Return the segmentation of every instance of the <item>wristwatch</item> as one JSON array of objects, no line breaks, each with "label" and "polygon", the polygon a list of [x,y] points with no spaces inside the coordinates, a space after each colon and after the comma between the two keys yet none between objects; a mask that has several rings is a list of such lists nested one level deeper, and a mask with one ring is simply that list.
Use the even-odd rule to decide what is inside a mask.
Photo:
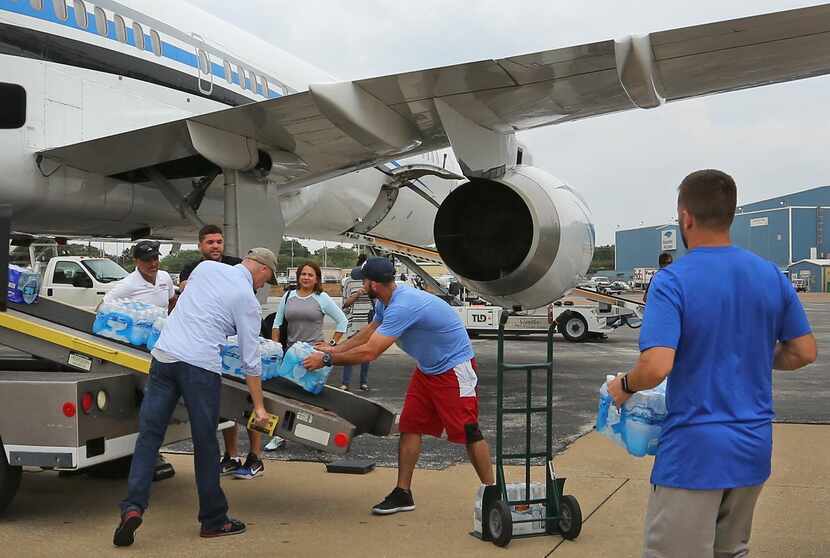
[{"label": "wristwatch", "polygon": [[323,366],[324,366],[328,367],[333,365],[333,358],[331,354],[332,353],[325,352],[327,353],[323,353],[322,362]]},{"label": "wristwatch", "polygon": [[331,346],[335,346],[337,342],[335,339],[331,339],[329,342],[330,347]]},{"label": "wristwatch", "polygon": [[636,391],[630,389],[628,381],[628,375],[626,374],[622,376],[621,381],[621,386],[624,392],[630,395],[632,395],[636,393]]}]

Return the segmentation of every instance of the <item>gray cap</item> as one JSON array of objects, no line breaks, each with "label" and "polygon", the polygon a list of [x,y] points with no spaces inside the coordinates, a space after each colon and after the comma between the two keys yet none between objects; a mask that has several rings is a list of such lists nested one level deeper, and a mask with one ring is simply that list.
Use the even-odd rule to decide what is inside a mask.
[{"label": "gray cap", "polygon": [[271,283],[276,284],[277,272],[277,258],[271,250],[263,247],[257,247],[252,249],[247,253],[246,258],[257,262],[269,268],[272,272],[273,276],[271,280],[268,281]]}]

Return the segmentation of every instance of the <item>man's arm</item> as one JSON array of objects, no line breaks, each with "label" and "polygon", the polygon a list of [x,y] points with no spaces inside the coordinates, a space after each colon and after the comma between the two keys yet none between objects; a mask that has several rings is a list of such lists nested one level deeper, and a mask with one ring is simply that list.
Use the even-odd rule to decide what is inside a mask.
[{"label": "man's arm", "polygon": [[264,422],[268,420],[268,414],[264,407],[264,401],[262,388],[261,377],[253,375],[246,375],[246,383],[254,403],[254,410],[257,422]]},{"label": "man's arm", "polygon": [[[232,305],[232,311],[236,328],[240,353],[241,366],[245,373],[255,411],[258,417],[265,416],[264,402],[261,387],[261,358],[259,352],[259,343],[258,339],[261,323],[260,308],[252,292],[245,297],[234,297]],[[253,376],[254,380],[249,379]]]},{"label": "man's arm", "polygon": [[366,293],[362,287],[356,290],[352,293],[343,301],[342,306],[343,309],[347,309],[351,307],[357,300],[361,296]]},{"label": "man's arm", "polygon": [[817,359],[817,347],[814,335],[811,333],[786,341],[782,341],[775,346],[773,368],[779,370],[792,371],[812,363]]},{"label": "man's arm", "polygon": [[[674,349],[663,347],[655,347],[642,352],[632,371],[626,375],[629,390],[635,392],[654,388],[665,380],[673,368],[675,353]],[[620,406],[632,395],[623,391],[622,375],[618,375],[608,386],[609,394],[614,398],[616,405]]]},{"label": "man's arm", "polygon": [[379,326],[379,322],[372,322],[363,328],[356,334],[341,344],[334,346],[329,346],[323,343],[319,344],[314,348],[327,352],[331,352],[332,354],[344,352],[366,343]]},{"label": "man's arm", "polygon": [[[391,344],[395,342],[396,337],[387,336],[374,332],[367,342],[346,350],[341,346],[337,352],[329,351],[332,355],[332,364],[336,365],[353,364],[360,364],[370,362],[379,357]],[[308,370],[314,370],[323,367],[323,352],[314,352],[303,361],[303,366]]]}]

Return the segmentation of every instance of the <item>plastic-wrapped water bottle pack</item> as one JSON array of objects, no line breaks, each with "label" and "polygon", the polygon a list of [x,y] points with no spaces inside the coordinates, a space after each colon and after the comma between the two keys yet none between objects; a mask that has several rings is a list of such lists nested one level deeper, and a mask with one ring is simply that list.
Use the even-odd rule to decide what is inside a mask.
[{"label": "plastic-wrapped water bottle pack", "polygon": [[299,342],[292,345],[285,354],[283,361],[277,372],[277,376],[285,378],[300,386],[305,390],[313,394],[318,394],[323,390],[332,367],[325,367],[312,371],[307,371],[302,365],[303,360],[309,356],[315,351],[312,345],[304,342]]},{"label": "plastic-wrapped water bottle pack", "polygon": [[[154,324],[160,319],[167,319],[167,309],[129,299],[118,299],[111,302],[102,304],[97,312],[95,321],[93,325],[93,333],[97,335],[128,343],[134,346],[146,346],[151,336]],[[163,321],[158,324],[163,327]],[[158,340],[157,336],[152,345]]]},{"label": "plastic-wrapped water bottle pack", "polygon": [[619,411],[607,389],[608,382],[613,380],[615,376],[609,375],[600,390],[596,430],[608,437],[618,445],[626,449],[631,455],[639,457],[656,454],[663,423],[667,414],[665,398],[666,380],[653,389],[638,392],[631,396]]},{"label": "plastic-wrapped water bottle pack", "polygon": [[[280,344],[270,340],[259,337],[259,350],[262,366],[261,379],[265,381],[277,376],[277,372],[283,360],[283,350]],[[242,369],[240,352],[236,335],[228,338],[227,344],[223,345],[220,350],[223,372],[224,374],[245,379],[245,374]]]},{"label": "plastic-wrapped water bottle pack", "polygon": [[25,268],[14,265],[8,265],[7,301],[22,304],[31,304],[35,302],[39,294],[41,282],[40,276],[33,271]]}]

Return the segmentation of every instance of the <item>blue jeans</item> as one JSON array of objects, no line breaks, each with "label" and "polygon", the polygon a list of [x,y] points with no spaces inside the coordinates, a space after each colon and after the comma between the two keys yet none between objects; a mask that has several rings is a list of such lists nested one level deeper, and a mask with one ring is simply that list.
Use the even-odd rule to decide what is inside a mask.
[{"label": "blue jeans", "polygon": [[[352,365],[344,365],[343,367],[341,379],[342,379],[342,384],[349,386],[351,382],[352,369]],[[368,380],[369,362],[360,364],[360,385],[368,385]]]},{"label": "blue jeans", "polygon": [[219,374],[182,362],[162,363],[153,358],[139,417],[139,433],[129,475],[127,497],[120,505],[123,513],[132,508],[147,510],[158,450],[162,444],[171,417],[180,396],[184,398],[188,411],[194,448],[194,467],[199,499],[199,521],[205,529],[220,528],[227,520],[228,503],[220,486],[219,446],[216,436],[219,410],[221,379]]}]

